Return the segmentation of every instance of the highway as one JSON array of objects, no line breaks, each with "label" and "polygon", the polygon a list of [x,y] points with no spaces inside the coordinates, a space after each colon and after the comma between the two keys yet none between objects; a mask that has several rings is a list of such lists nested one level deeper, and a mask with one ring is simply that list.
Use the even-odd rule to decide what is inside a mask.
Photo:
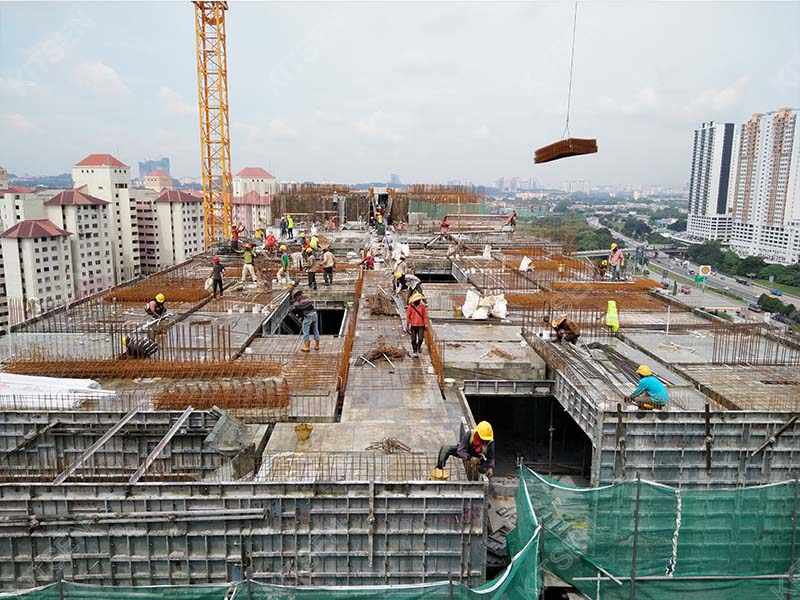
[{"label": "highway", "polygon": [[[749,285],[740,284],[732,277],[718,273],[714,273],[706,278],[706,287],[733,294],[741,298],[748,303],[756,303],[761,294],[770,292],[769,288],[751,282]],[[687,268],[683,261],[678,261],[670,258],[665,255],[660,255],[656,258],[650,260],[650,264],[654,263],[660,267],[666,269],[674,274],[676,273],[690,279],[695,276],[689,271],[698,272],[699,266],[690,262]],[[614,237],[625,242],[626,248],[634,248],[638,246],[646,246],[647,244],[633,239],[617,231],[610,230]],[[786,304],[793,304],[800,308],[800,298],[784,293],[779,299]],[[600,228],[604,227],[596,217],[588,217],[587,222],[592,228]]]}]

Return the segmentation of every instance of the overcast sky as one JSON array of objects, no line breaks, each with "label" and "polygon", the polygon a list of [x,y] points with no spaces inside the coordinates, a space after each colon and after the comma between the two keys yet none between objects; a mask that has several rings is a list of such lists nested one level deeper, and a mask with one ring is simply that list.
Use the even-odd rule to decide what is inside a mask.
[{"label": "overcast sky", "polygon": [[[486,184],[501,176],[535,177],[545,184],[585,178],[596,184],[683,184],[688,178],[691,131],[703,120],[743,121],[753,113],[800,105],[800,2],[646,2],[580,3],[578,18],[571,132],[574,137],[597,137],[600,154],[533,166],[532,150],[560,138],[564,127],[573,5],[569,3],[309,3],[231,2],[228,14],[231,141],[234,172],[244,166],[264,166],[281,179],[349,182],[387,179],[394,172],[405,182],[445,182],[453,178]],[[149,157],[170,156],[173,176],[198,176],[199,163],[193,11],[191,2],[0,3],[0,164],[15,173],[61,173],[89,152],[111,152],[130,165]]]}]

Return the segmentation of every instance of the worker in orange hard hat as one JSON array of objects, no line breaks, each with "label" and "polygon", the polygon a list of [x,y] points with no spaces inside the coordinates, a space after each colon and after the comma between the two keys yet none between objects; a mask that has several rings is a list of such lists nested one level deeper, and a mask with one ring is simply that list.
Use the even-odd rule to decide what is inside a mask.
[{"label": "worker in orange hard hat", "polygon": [[477,471],[489,477],[493,476],[495,465],[495,446],[492,425],[486,421],[481,421],[474,429],[464,434],[458,445],[440,447],[437,464],[431,476],[435,479],[447,479],[445,468],[446,463],[450,456],[455,456],[471,463],[477,467]]}]

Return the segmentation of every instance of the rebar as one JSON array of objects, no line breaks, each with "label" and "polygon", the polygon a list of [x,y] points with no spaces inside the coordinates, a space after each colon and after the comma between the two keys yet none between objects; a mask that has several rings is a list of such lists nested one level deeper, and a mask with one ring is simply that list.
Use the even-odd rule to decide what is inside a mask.
[{"label": "rebar", "polygon": [[281,375],[281,364],[269,361],[206,362],[198,361],[161,361],[145,359],[97,360],[92,361],[74,360],[58,360],[14,359],[7,363],[5,369],[8,373],[57,377],[100,378],[116,378],[127,379],[160,377],[176,379],[194,379],[224,377],[267,377]]}]

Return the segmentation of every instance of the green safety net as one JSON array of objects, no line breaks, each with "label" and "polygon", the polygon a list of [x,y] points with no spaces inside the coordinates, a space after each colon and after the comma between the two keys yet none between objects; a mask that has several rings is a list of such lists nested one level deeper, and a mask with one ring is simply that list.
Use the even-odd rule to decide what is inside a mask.
[{"label": "green safety net", "polygon": [[331,600],[342,599],[373,600],[531,600],[539,597],[542,587],[541,572],[550,571],[593,600],[664,600],[676,598],[695,600],[727,600],[731,598],[800,599],[800,536],[797,531],[799,488],[798,481],[729,490],[681,490],[649,482],[627,482],[596,488],[577,488],[558,483],[527,469],[520,469],[516,498],[517,526],[506,538],[511,564],[499,577],[476,588],[450,582],[410,585],[345,587],[287,587],[248,581],[228,585],[141,587],[100,587],[65,582],[4,596],[29,600],[290,600]]},{"label": "green safety net", "polygon": [[440,583],[381,586],[294,587],[264,584],[256,581],[246,581],[229,585],[181,586],[107,587],[60,582],[36,589],[5,595],[0,592],[0,597],[27,600],[228,600],[327,600],[347,599],[368,600],[528,600],[538,597],[542,587],[539,566],[540,528],[525,485],[519,485],[516,496],[517,526],[506,538],[511,564],[495,579],[475,588],[445,581]]},{"label": "green safety net", "polygon": [[735,489],[683,490],[645,481],[632,481],[591,489],[564,486],[527,469],[519,475],[525,483],[542,526],[543,543],[541,568],[559,576],[591,599],[668,599],[727,600],[731,598],[800,598],[800,581],[796,562],[800,556],[800,535],[797,531],[798,481]]}]

